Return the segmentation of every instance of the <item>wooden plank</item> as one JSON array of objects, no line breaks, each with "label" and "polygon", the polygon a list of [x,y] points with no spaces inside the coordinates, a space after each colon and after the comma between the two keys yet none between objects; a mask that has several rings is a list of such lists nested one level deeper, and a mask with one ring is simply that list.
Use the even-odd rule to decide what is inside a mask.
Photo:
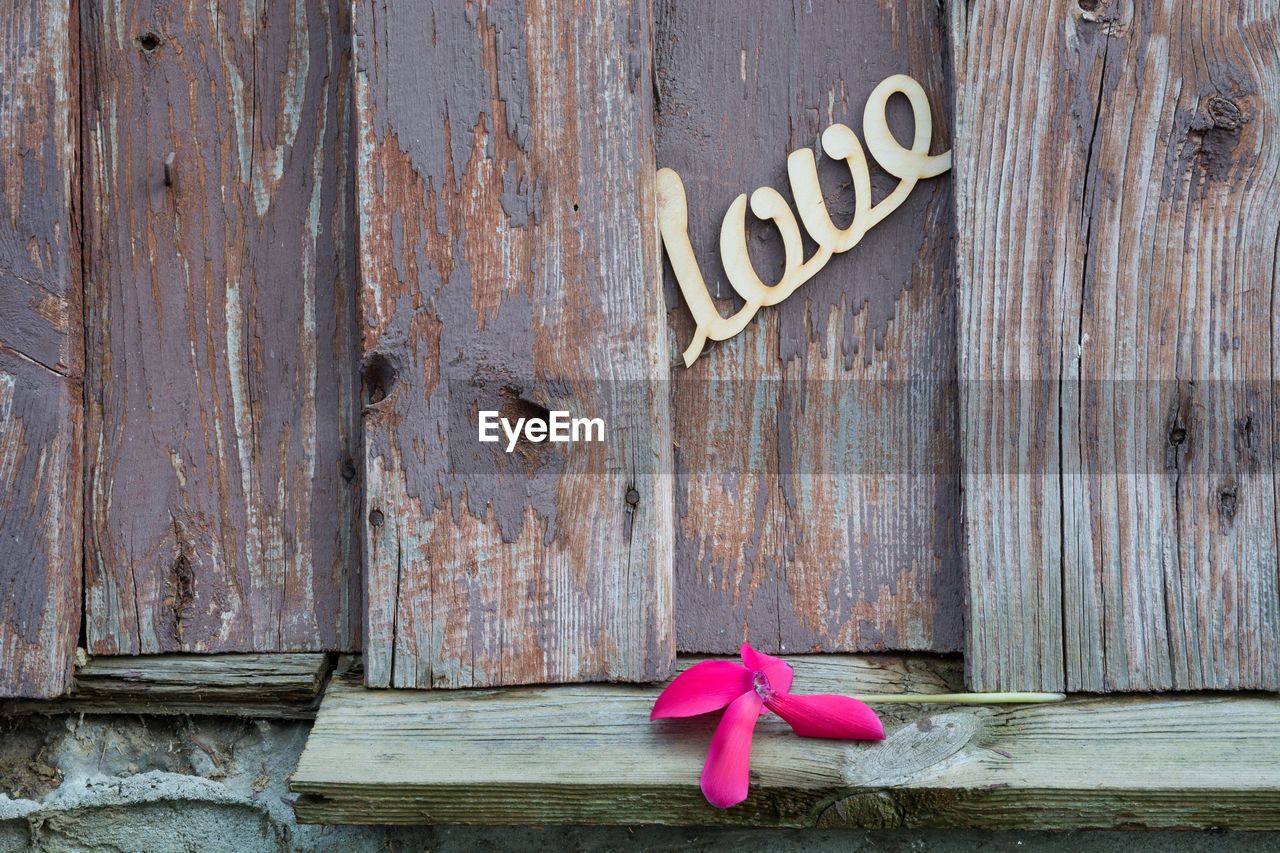
[{"label": "wooden plank", "polygon": [[350,15],[320,0],[221,10],[216,4],[95,2],[84,3],[89,365],[90,509],[86,622],[90,652],[114,654],[353,649],[360,635],[358,423],[352,177],[348,143],[351,117]]},{"label": "wooden plank", "polygon": [[[649,4],[640,0],[601,5],[576,0],[539,7],[506,1],[424,10],[417,4],[397,0],[357,4],[360,217],[366,459],[367,683],[413,687],[610,679],[654,680],[667,674],[673,654],[670,571],[671,537],[670,442],[666,390],[657,380],[666,370],[654,227]],[[545,419],[548,409],[604,419],[605,441],[554,446],[523,441],[514,453],[477,440],[479,411]]]},{"label": "wooden plank", "polygon": [[324,654],[253,654],[119,656],[84,658],[76,667],[72,687],[64,698],[40,702],[20,700],[0,702],[0,715],[27,714],[173,714],[224,715],[260,718],[313,719],[322,689],[334,667],[333,655]]},{"label": "wooden plank", "polygon": [[56,697],[68,684],[80,617],[80,570],[82,541],[80,432],[82,411],[79,383],[0,347],[0,591],[0,696]]},{"label": "wooden plank", "polygon": [[31,3],[14,0],[0,5],[0,121],[7,143],[0,148],[0,696],[54,696],[67,687],[80,616],[83,532],[82,516],[83,336],[81,331],[78,138],[78,73],[73,5],[67,2]]},{"label": "wooden plank", "polygon": [[[963,607],[956,416],[951,186],[946,175],[920,183],[904,205],[784,303],[763,310],[737,338],[711,347],[686,371],[677,355],[692,338],[693,322],[667,266],[666,293],[674,351],[673,438],[676,444],[676,535],[677,637],[680,650],[730,653],[745,639],[770,652],[902,649],[957,650],[962,642]],[[664,1],[656,4],[655,75],[658,92],[658,166],[673,168],[686,182],[691,244],[713,295],[732,294],[719,261],[720,221],[735,196],[765,185],[791,198],[785,167],[788,151],[816,147],[820,130],[844,122],[862,138],[862,107],[872,88],[895,72],[920,80],[931,102],[935,154],[949,149],[950,77],[946,25],[930,5],[910,2],[699,4]],[[750,218],[749,249],[762,278],[772,283],[783,264],[782,242],[775,226]],[[848,167],[822,155],[818,171],[838,226],[852,217],[854,198]],[[890,125],[900,139],[911,139],[911,112],[901,97],[890,102]],[[878,202],[897,182],[873,166],[872,195]],[[737,298],[716,303],[726,315],[742,304]]]},{"label": "wooden plank", "polygon": [[4,27],[0,29],[0,116],[7,140],[0,157],[0,344],[59,374],[79,374],[83,339],[76,333],[80,322],[78,233],[73,210],[78,204],[77,134],[79,105],[76,57],[71,39],[76,30],[69,1],[36,4],[7,0],[3,8]]},{"label": "wooden plank", "polygon": [[1087,4],[1062,0],[1008,10],[954,3],[952,17],[958,97],[956,167],[959,220],[961,434],[965,436],[971,686],[978,689],[1125,690],[1280,688],[1280,585],[1278,581],[1274,405],[1276,210],[1280,203],[1280,138],[1269,131],[1280,121],[1280,12],[1273,3],[1226,0],[1196,4]]},{"label": "wooden plank", "polygon": [[[778,719],[768,714],[759,721],[751,747],[752,784],[744,804],[720,811],[705,803],[697,783],[717,716],[649,723],[648,714],[659,687],[602,685],[456,692],[372,691],[338,678],[329,687],[290,786],[301,795],[295,810],[303,822],[443,824],[627,824],[904,827],[959,826],[994,828],[1219,827],[1261,829],[1280,826],[1280,702],[1255,696],[1076,698],[1060,704],[1024,706],[879,706],[889,737],[879,744],[798,738]],[[948,692],[960,678],[958,662],[913,658],[885,660],[826,655],[794,659],[797,692]]]}]

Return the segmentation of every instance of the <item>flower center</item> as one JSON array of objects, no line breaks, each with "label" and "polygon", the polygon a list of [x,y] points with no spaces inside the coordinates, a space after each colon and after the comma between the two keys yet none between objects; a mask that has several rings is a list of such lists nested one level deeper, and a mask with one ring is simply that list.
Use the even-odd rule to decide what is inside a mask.
[{"label": "flower center", "polygon": [[753,689],[762,700],[767,701],[772,697],[772,692],[769,680],[763,671],[757,670],[753,672]]}]

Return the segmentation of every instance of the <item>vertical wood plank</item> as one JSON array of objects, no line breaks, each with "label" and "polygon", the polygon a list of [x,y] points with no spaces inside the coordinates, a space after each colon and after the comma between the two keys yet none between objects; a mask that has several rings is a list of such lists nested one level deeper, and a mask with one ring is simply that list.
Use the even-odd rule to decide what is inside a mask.
[{"label": "vertical wood plank", "polygon": [[[907,649],[956,650],[962,641],[963,601],[959,535],[951,189],[946,175],[919,183],[908,200],[847,254],[837,256],[786,303],[763,309],[738,337],[711,347],[687,370],[677,355],[690,340],[693,324],[667,267],[666,288],[674,378],[673,404],[676,477],[677,642],[683,651],[731,653],[745,640],[771,652]],[[919,79],[931,99],[934,138],[931,154],[949,149],[950,68],[946,22],[932,5],[909,2],[710,4],[663,0],[656,5],[656,81],[658,93],[658,164],[682,174],[688,195],[690,240],[713,295],[731,295],[718,253],[721,218],[736,195],[769,185],[791,198],[784,165],[789,151],[816,147],[820,131],[842,122],[860,135],[864,100],[881,80],[899,72]],[[775,281],[783,260],[778,230],[749,216],[749,249],[764,281]],[[819,154],[819,175],[838,224],[847,223],[854,208],[848,168]],[[894,99],[889,123],[899,138],[911,138],[911,111]],[[873,167],[873,198],[879,201],[897,181]],[[728,299],[719,301],[725,315],[742,304]]]},{"label": "vertical wood plank", "polygon": [[1199,3],[1058,0],[997,9],[987,4],[955,4],[952,11],[957,83],[957,191],[960,287],[960,366],[971,618],[967,654],[974,689],[1162,690],[1280,688],[1280,593],[1278,589],[1274,402],[1277,211],[1280,206],[1280,11],[1274,3],[1233,0]]},{"label": "vertical wood plank", "polygon": [[83,535],[82,520],[83,335],[81,326],[78,143],[79,86],[75,47],[77,29],[73,3],[0,1],[0,125],[7,141],[0,151],[0,696],[52,697],[68,688],[80,616]]},{"label": "vertical wood plank", "polygon": [[86,66],[86,133],[90,523],[87,568],[87,631],[90,650],[97,653],[341,650],[357,648],[360,634],[358,434],[352,176],[348,154],[351,114],[350,14],[323,0],[232,5],[114,0],[85,0],[83,48]]},{"label": "vertical wood plank", "polygon": [[[364,425],[366,439],[367,681],[371,686],[448,687],[547,681],[664,678],[672,662],[670,441],[661,303],[654,214],[649,4],[640,0],[534,4],[505,0],[472,5],[366,1],[357,6]],[[560,410],[605,420],[605,442],[560,445],[523,443],[512,453],[477,440],[479,410],[514,418]]]}]

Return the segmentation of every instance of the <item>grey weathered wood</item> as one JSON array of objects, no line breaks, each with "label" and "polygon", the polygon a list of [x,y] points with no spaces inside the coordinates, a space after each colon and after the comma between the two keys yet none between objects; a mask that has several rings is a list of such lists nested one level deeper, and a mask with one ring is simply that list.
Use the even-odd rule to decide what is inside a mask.
[{"label": "grey weathered wood", "polygon": [[53,696],[63,691],[68,683],[80,616],[83,533],[82,514],[83,336],[81,331],[78,136],[78,72],[72,4],[62,0],[44,3],[5,0],[0,3],[0,128],[5,141],[0,147],[0,696]]},{"label": "grey weathered wood", "polygon": [[226,715],[277,718],[314,718],[323,685],[334,666],[332,654],[250,654],[202,655],[180,654],[131,657],[109,656],[90,658],[76,667],[71,688],[66,696],[50,701],[0,701],[0,714],[45,713]]},{"label": "grey weathered wood", "polygon": [[[710,347],[689,370],[679,359],[694,326],[668,267],[666,293],[670,321],[677,506],[675,550],[677,641],[681,651],[734,652],[744,639],[770,652],[900,649],[955,650],[961,645],[963,612],[954,368],[953,232],[950,178],[924,180],[903,206],[783,304],[762,310],[740,336]],[[769,185],[791,198],[784,168],[788,151],[815,146],[820,131],[840,121],[861,135],[862,106],[874,86],[893,73],[908,73],[921,81],[933,104],[934,154],[949,149],[950,67],[945,23],[930,4],[911,2],[688,3],[665,0],[655,5],[658,166],[674,168],[686,182],[691,243],[713,294],[731,294],[718,257],[721,218],[736,195]],[[776,280],[783,258],[778,231],[750,217],[751,256],[766,283]],[[853,216],[849,169],[821,155],[818,172],[840,226]],[[890,124],[901,139],[911,139],[910,110],[893,101]],[[873,167],[873,199],[880,200],[896,182]],[[741,303],[720,302],[726,315]]]},{"label": "grey weathered wood", "polygon": [[1057,690],[1280,689],[1280,588],[1278,584],[1274,398],[1276,269],[1280,158],[1280,9],[1270,2],[1134,3],[1058,1],[1014,6],[956,3],[951,8],[957,83],[955,174],[957,180],[960,358],[970,613],[966,659],[973,688]]},{"label": "grey weathered wood", "polygon": [[[306,822],[479,824],[620,823],[1029,828],[1146,827],[1280,828],[1280,701],[1253,696],[1080,698],[1049,705],[986,707],[881,705],[889,737],[882,743],[862,743],[798,738],[775,716],[761,718],[752,745],[750,794],[743,804],[722,812],[705,803],[697,783],[717,716],[649,723],[648,714],[659,687],[605,685],[448,692],[373,691],[337,678],[326,691],[315,726],[292,780],[298,818]],[[948,692],[960,678],[959,663],[932,659],[880,659],[822,656],[795,658],[795,692]]]},{"label": "grey weathered wood", "polygon": [[[539,6],[504,0],[473,5],[367,1],[357,4],[357,74],[366,485],[365,518],[368,624],[364,664],[370,685],[416,687],[664,677],[672,659],[670,454],[661,303],[654,213],[649,3],[639,0],[604,4],[575,1]],[[498,410],[506,417],[543,416],[548,408],[605,420],[605,442],[558,445],[523,443],[513,452],[477,440],[478,411]]]},{"label": "grey weathered wood", "polygon": [[230,8],[192,2],[161,4],[90,0],[82,3],[86,97],[85,120],[90,518],[87,570],[87,637],[94,653],[345,650],[360,640],[359,509],[360,494],[351,123],[350,13],[339,4],[310,0]]}]

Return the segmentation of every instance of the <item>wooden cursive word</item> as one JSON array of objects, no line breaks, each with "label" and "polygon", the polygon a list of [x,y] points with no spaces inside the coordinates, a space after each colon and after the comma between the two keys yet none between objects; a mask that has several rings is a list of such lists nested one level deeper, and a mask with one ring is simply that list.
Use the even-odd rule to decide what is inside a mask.
[{"label": "wooden cursive word", "polygon": [[[749,257],[746,240],[747,194],[739,194],[724,216],[720,234],[720,254],[729,283],[746,304],[731,316],[721,316],[710,295],[689,242],[687,203],[682,178],[670,168],[659,169],[656,176],[657,210],[662,241],[673,267],[682,294],[697,324],[693,339],[682,355],[687,368],[700,356],[707,340],[723,341],[740,333],[761,307],[782,302],[821,269],[833,255],[850,250],[873,227],[904,202],[920,178],[933,177],[951,169],[951,152],[929,156],[932,129],[928,98],[918,81],[902,73],[885,79],[871,93],[864,108],[863,125],[867,149],[884,171],[900,179],[894,190],[877,204],[871,205],[869,169],[863,148],[853,130],[842,124],[834,124],[821,134],[822,148],[830,158],[845,160],[851,173],[855,197],[855,213],[851,223],[841,230],[832,222],[818,181],[815,154],[808,148],[791,152],[787,160],[788,178],[800,220],[818,247],[812,257],[802,261],[801,235],[796,217],[782,195],[771,187],[758,187],[750,196],[750,207],[756,218],[772,220],[782,236],[785,260],[783,276],[774,286],[762,283]],[[897,92],[908,97],[914,117],[914,139],[910,149],[901,147],[888,127],[885,113],[889,97]]]}]

